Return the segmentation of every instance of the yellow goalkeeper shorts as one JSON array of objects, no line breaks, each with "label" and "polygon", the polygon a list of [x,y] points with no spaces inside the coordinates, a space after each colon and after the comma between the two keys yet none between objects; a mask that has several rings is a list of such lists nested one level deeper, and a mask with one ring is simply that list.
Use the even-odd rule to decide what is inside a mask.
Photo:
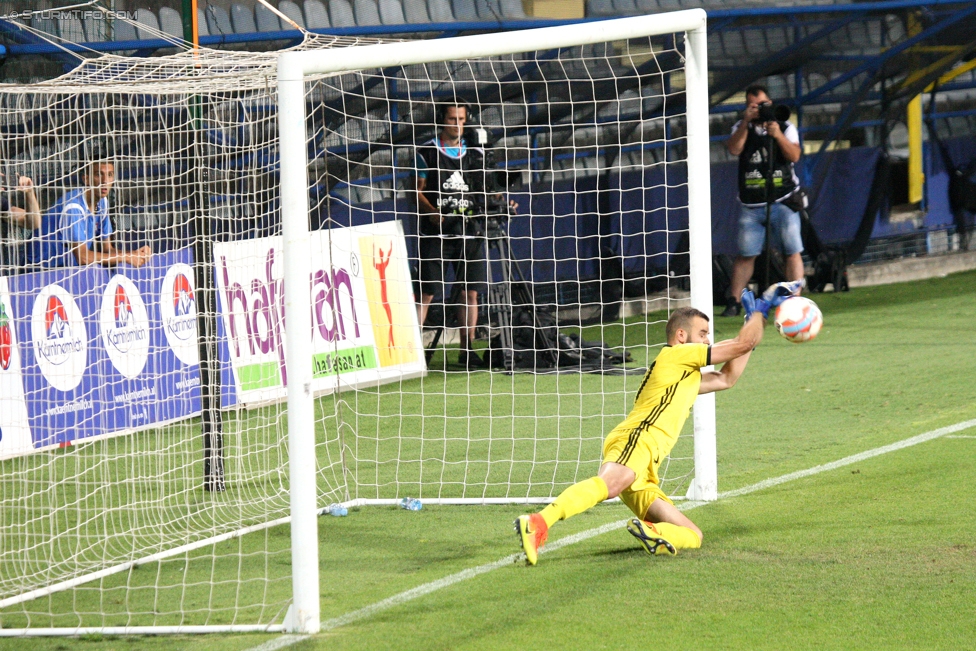
[{"label": "yellow goalkeeper shorts", "polygon": [[603,449],[603,463],[615,463],[623,465],[634,471],[636,476],[635,481],[618,496],[638,518],[644,519],[650,505],[657,499],[661,499],[672,505],[673,503],[660,488],[657,472],[663,457],[656,435],[657,430],[651,426],[642,431],[632,430],[612,431],[606,438]]}]

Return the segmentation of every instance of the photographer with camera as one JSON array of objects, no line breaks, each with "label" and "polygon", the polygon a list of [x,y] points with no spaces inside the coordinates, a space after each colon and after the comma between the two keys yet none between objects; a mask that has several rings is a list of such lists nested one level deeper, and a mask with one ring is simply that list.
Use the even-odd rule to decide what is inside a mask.
[{"label": "photographer with camera", "polygon": [[798,211],[802,209],[803,194],[793,167],[801,155],[798,131],[789,120],[789,108],[772,104],[764,85],[751,85],[746,90],[746,107],[742,119],[735,124],[727,144],[728,151],[739,158],[738,172],[739,198],[742,204],[739,221],[738,252],[733,268],[729,297],[723,316],[737,316],[742,309],[738,299],[752,277],[756,258],[765,247],[767,226],[770,234],[770,246],[779,249],[784,256],[786,281],[794,281],[804,277],[802,257],[801,221]]},{"label": "photographer with camera", "polygon": [[[416,146],[416,205],[419,216],[419,245],[421,300],[418,306],[418,317],[420,324],[424,323],[430,303],[439,289],[447,299],[444,289],[445,271],[449,264],[453,269],[456,283],[461,283],[464,303],[459,306],[460,340],[459,364],[470,370],[488,368],[487,363],[472,349],[478,315],[478,293],[487,289],[488,268],[485,235],[488,207],[494,198],[487,195],[493,188],[488,170],[490,163],[484,147],[469,145],[464,129],[471,116],[469,107],[464,101],[449,101],[438,105],[436,112],[439,133],[433,138]],[[517,204],[510,203],[513,210]]]}]

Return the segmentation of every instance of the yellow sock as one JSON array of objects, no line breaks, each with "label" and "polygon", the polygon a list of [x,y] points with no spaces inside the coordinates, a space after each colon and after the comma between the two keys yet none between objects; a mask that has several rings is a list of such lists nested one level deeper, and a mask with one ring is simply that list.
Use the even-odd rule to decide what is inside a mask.
[{"label": "yellow sock", "polygon": [[552,526],[556,521],[567,519],[586,510],[607,499],[608,491],[606,483],[600,477],[594,477],[573,485],[565,490],[549,505],[543,509],[540,513],[548,526]]},{"label": "yellow sock", "polygon": [[661,535],[677,549],[687,549],[700,548],[701,544],[701,540],[695,532],[689,528],[664,522],[654,523],[654,525]]}]

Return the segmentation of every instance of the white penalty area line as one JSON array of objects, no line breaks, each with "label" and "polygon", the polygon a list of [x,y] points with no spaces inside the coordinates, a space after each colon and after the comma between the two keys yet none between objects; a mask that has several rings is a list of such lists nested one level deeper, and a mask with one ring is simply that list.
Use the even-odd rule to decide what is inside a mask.
[{"label": "white penalty area line", "polygon": [[[743,496],[783,484],[847,466],[976,427],[976,418],[927,432],[901,441],[846,457],[829,463],[762,481],[739,489],[719,493],[718,500]],[[406,591],[344,615],[322,622],[321,631],[326,632],[352,623],[434,592],[517,562],[524,554],[516,553],[486,564],[464,570]],[[539,553],[545,554],[621,528],[630,520],[629,519],[610,523],[548,543]],[[307,636],[284,636],[272,642],[281,642],[281,646],[269,646],[271,642],[246,651],[274,651],[307,639]],[[678,502],[678,508],[687,511],[713,502],[697,501]]]}]

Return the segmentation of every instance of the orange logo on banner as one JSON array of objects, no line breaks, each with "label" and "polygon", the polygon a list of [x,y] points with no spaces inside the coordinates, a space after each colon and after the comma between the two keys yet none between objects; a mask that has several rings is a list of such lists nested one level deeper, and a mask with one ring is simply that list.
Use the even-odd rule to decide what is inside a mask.
[{"label": "orange logo on banner", "polygon": [[360,249],[364,261],[364,277],[374,335],[380,366],[385,367],[418,361],[411,316],[414,309],[411,282],[405,261],[398,258],[394,239],[389,237],[364,237],[360,238]]}]

